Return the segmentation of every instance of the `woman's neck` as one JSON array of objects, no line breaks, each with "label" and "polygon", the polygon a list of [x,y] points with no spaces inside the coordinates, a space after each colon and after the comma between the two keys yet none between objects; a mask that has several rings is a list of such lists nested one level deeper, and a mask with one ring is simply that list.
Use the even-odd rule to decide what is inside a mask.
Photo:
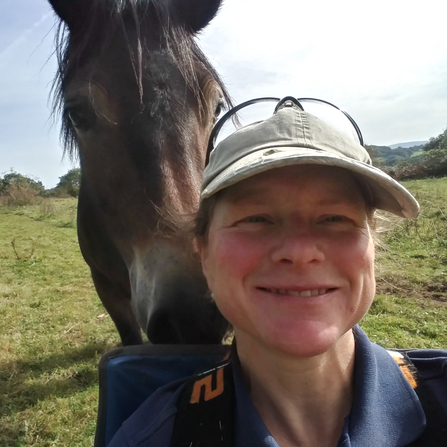
[{"label": "woman's neck", "polygon": [[299,358],[270,349],[245,333],[236,333],[237,347],[245,382],[248,387],[252,400],[268,429],[281,447],[306,446],[332,447],[336,446],[342,431],[345,417],[349,414],[353,397],[354,341],[352,330],[347,333],[328,351],[320,355],[309,358]]}]

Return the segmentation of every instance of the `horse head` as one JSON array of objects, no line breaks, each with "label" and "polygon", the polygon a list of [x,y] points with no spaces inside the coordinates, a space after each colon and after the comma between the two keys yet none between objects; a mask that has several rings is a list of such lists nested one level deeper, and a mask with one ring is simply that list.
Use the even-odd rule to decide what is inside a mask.
[{"label": "horse head", "polygon": [[208,136],[222,106],[230,102],[222,82],[195,42],[194,36],[208,24],[218,11],[222,0],[50,0],[51,5],[61,20],[57,35],[58,73],[53,87],[54,107],[62,113],[62,136],[67,154],[79,157],[82,175],[78,208],[78,235],[82,253],[90,268],[98,294],[115,323],[124,344],[141,343],[140,325],[153,343],[218,343],[225,331],[226,323],[207,294],[207,287],[197,258],[183,228],[196,210]]}]

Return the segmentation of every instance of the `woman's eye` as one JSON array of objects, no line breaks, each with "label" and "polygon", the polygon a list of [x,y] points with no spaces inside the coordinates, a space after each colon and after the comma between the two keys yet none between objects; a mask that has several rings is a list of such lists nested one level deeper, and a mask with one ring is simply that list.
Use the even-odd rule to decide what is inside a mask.
[{"label": "woman's eye", "polygon": [[324,222],[330,222],[328,223],[337,222],[343,222],[347,221],[347,218],[343,216],[340,216],[337,215],[333,216],[329,216],[324,219]]},{"label": "woman's eye", "polygon": [[247,218],[248,223],[249,222],[256,223],[265,222],[267,221],[265,217],[261,216],[251,216]]},{"label": "woman's eye", "polygon": [[258,215],[254,215],[245,218],[241,220],[241,223],[269,223],[269,220],[264,216]]}]

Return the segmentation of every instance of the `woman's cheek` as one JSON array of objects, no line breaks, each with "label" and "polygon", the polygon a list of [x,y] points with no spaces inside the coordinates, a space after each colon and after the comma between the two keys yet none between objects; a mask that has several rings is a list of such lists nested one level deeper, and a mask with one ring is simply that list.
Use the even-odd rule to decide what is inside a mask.
[{"label": "woman's cheek", "polygon": [[263,245],[257,242],[253,243],[246,238],[236,234],[224,234],[220,235],[215,235],[209,242],[206,259],[203,261],[204,273],[207,278],[209,287],[215,294],[219,291],[216,288],[228,290],[243,286],[244,278],[249,274],[255,270],[256,266],[264,256],[262,252]]},{"label": "woman's cheek", "polygon": [[219,261],[221,269],[226,269],[239,277],[249,273],[254,270],[259,263],[266,257],[265,248],[265,241],[261,241],[257,239],[238,234],[233,234],[230,236],[224,237],[220,240],[215,254]]},{"label": "woman's cheek", "polygon": [[335,234],[332,241],[333,243],[333,248],[337,249],[340,256],[347,263],[351,263],[355,265],[359,263],[362,264],[368,264],[374,260],[374,247],[371,235],[370,235],[368,230],[359,230],[359,231]]},{"label": "woman's cheek", "polygon": [[374,266],[375,252],[374,243],[370,234],[368,233],[362,233],[359,238],[360,239],[357,244],[357,249],[355,253],[352,257],[353,259],[357,259],[357,262],[364,266],[366,272],[374,271]]},{"label": "woman's cheek", "polygon": [[358,294],[358,306],[362,309],[363,315],[367,312],[374,298],[375,292],[375,279],[374,266],[375,250],[373,241],[370,235],[363,233],[356,240],[352,240],[347,246],[351,246],[353,249],[343,251],[340,258],[339,268],[344,268],[343,273],[350,278],[351,285]]}]

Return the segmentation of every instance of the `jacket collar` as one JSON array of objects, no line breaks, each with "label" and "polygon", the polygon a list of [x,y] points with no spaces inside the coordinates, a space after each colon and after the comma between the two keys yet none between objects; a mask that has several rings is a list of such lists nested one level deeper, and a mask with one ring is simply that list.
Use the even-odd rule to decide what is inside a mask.
[{"label": "jacket collar", "polygon": [[426,424],[425,415],[420,402],[416,394],[401,372],[396,362],[386,350],[370,341],[360,327],[356,326],[354,332],[356,343],[355,354],[354,399],[348,422],[348,431],[352,446],[374,447],[381,446],[405,446],[419,437],[422,433]]},{"label": "jacket collar", "polygon": [[[353,328],[356,344],[355,350],[354,399],[350,414],[345,421],[344,430],[337,447],[404,447],[421,436],[426,424],[424,412],[416,394],[402,374],[396,362],[386,350],[371,342],[359,326]],[[235,447],[279,447],[266,427],[251,400],[242,378],[242,372],[235,348],[232,362],[233,366],[236,396],[235,421]]]}]

